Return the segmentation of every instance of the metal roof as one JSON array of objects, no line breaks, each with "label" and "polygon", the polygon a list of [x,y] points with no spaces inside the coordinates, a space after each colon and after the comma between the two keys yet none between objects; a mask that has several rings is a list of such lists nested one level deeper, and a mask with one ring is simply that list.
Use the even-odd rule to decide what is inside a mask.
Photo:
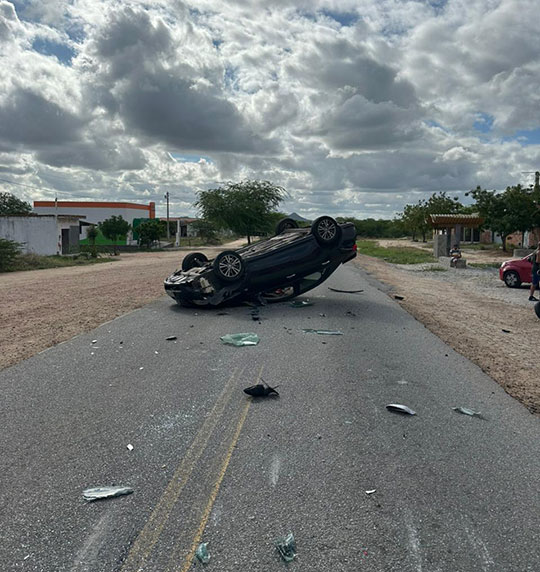
[{"label": "metal roof", "polygon": [[431,225],[435,228],[446,228],[459,225],[470,227],[476,227],[481,225],[485,220],[477,213],[472,214],[435,214],[429,215]]}]

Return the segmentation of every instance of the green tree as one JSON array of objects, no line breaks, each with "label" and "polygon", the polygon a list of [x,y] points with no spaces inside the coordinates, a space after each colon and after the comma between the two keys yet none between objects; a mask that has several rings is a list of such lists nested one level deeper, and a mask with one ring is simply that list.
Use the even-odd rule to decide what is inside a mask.
[{"label": "green tree", "polygon": [[284,198],[286,190],[267,181],[251,181],[247,180],[239,183],[230,182],[221,187],[199,192],[198,199],[194,205],[201,211],[203,218],[213,223],[219,228],[227,228],[240,235],[246,236],[250,245],[252,236],[257,233],[268,231],[272,221],[271,213]]},{"label": "green tree", "polygon": [[405,205],[403,212],[399,216],[404,230],[411,235],[412,240],[417,240],[417,234],[421,232],[424,243],[426,240],[426,235],[429,228],[429,224],[427,221],[427,216],[426,201],[421,199],[416,205],[409,204]]},{"label": "green tree", "polygon": [[520,184],[506,189],[502,196],[506,209],[506,216],[509,227],[513,227],[513,231],[520,231],[522,235],[522,239],[521,244],[524,245],[524,238],[525,232],[531,230],[538,225],[538,209],[535,203],[532,189],[523,189]]},{"label": "green tree", "polygon": [[143,222],[136,227],[136,231],[139,237],[139,245],[150,248],[166,231],[166,222],[160,221],[155,219]]},{"label": "green tree", "polygon": [[90,251],[91,255],[93,258],[97,258],[96,240],[98,235],[98,230],[96,226],[92,225],[88,228],[87,233],[87,237],[89,241],[90,245]]},{"label": "green tree", "polygon": [[4,271],[9,270],[11,265],[15,259],[20,253],[20,251],[22,244],[17,242],[2,238],[0,238],[0,271]]},{"label": "green tree", "polygon": [[29,203],[18,198],[12,194],[7,192],[0,192],[0,215],[29,215],[32,211],[32,207]]},{"label": "green tree", "polygon": [[219,244],[218,232],[214,224],[207,220],[203,219],[199,219],[192,222],[191,225],[198,235],[205,243],[210,244]]},{"label": "green tree", "polygon": [[475,205],[479,213],[484,219],[484,226],[488,228],[501,236],[503,249],[506,252],[506,239],[508,235],[515,231],[514,222],[509,215],[506,201],[503,193],[499,193],[495,190],[491,191],[485,190],[479,186],[475,189],[467,192],[475,201]]},{"label": "green tree", "polygon": [[99,229],[106,238],[113,241],[115,254],[117,253],[117,247],[116,243],[118,239],[125,237],[131,228],[129,223],[123,219],[121,215],[114,215],[99,224]]}]

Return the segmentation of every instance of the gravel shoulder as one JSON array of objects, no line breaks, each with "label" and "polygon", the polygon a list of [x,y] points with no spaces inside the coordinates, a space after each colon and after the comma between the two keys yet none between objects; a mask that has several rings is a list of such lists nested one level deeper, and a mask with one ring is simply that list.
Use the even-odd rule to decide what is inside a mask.
[{"label": "gravel shoulder", "polygon": [[[403,295],[402,306],[434,333],[459,352],[478,365],[511,395],[523,403],[531,412],[540,413],[540,387],[537,368],[537,342],[540,337],[540,323],[528,298],[528,289],[507,289],[498,278],[496,269],[472,269],[435,271],[428,265],[399,266],[359,254],[355,262],[378,280],[390,286],[393,294]],[[2,321],[0,332],[0,369],[10,366],[39,352],[142,306],[163,295],[163,279],[179,266],[187,251],[123,254],[114,262],[97,265],[0,274],[0,314]],[[480,251],[472,256],[475,262],[490,262]],[[224,247],[204,249],[209,257],[215,256]],[[228,248],[240,246],[233,242]]]}]

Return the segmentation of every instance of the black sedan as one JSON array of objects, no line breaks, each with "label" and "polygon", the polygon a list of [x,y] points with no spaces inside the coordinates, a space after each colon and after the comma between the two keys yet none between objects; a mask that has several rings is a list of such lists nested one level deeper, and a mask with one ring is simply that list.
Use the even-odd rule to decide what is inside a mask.
[{"label": "black sedan", "polygon": [[203,253],[190,253],[183,260],[182,267],[164,281],[165,291],[181,306],[216,306],[230,302],[239,302],[247,300],[262,302],[278,302],[288,300],[315,288],[330,276],[339,265],[356,257],[356,232],[353,223],[339,224],[330,216],[321,216],[312,223],[310,228],[299,228],[293,219],[284,219],[278,224],[275,237],[238,249],[222,251],[215,259],[209,261]]}]

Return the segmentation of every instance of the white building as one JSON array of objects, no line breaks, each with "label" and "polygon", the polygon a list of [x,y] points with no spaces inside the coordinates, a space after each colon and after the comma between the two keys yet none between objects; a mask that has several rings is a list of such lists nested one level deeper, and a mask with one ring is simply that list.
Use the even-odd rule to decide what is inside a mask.
[{"label": "white building", "polygon": [[22,244],[21,251],[25,253],[32,253],[43,255],[67,254],[79,250],[80,220],[86,217],[79,215],[50,215],[24,215],[0,216],[0,238],[11,240]]},{"label": "white building", "polygon": [[[86,223],[93,224],[97,224],[113,216],[120,216],[132,226],[135,218],[144,218],[155,219],[155,202],[151,202],[147,205],[127,202],[87,201],[34,201],[34,212],[41,214],[84,215]],[[86,228],[82,228],[81,239],[86,238]],[[128,244],[132,242],[131,237],[131,233],[129,233],[128,240]]]}]

